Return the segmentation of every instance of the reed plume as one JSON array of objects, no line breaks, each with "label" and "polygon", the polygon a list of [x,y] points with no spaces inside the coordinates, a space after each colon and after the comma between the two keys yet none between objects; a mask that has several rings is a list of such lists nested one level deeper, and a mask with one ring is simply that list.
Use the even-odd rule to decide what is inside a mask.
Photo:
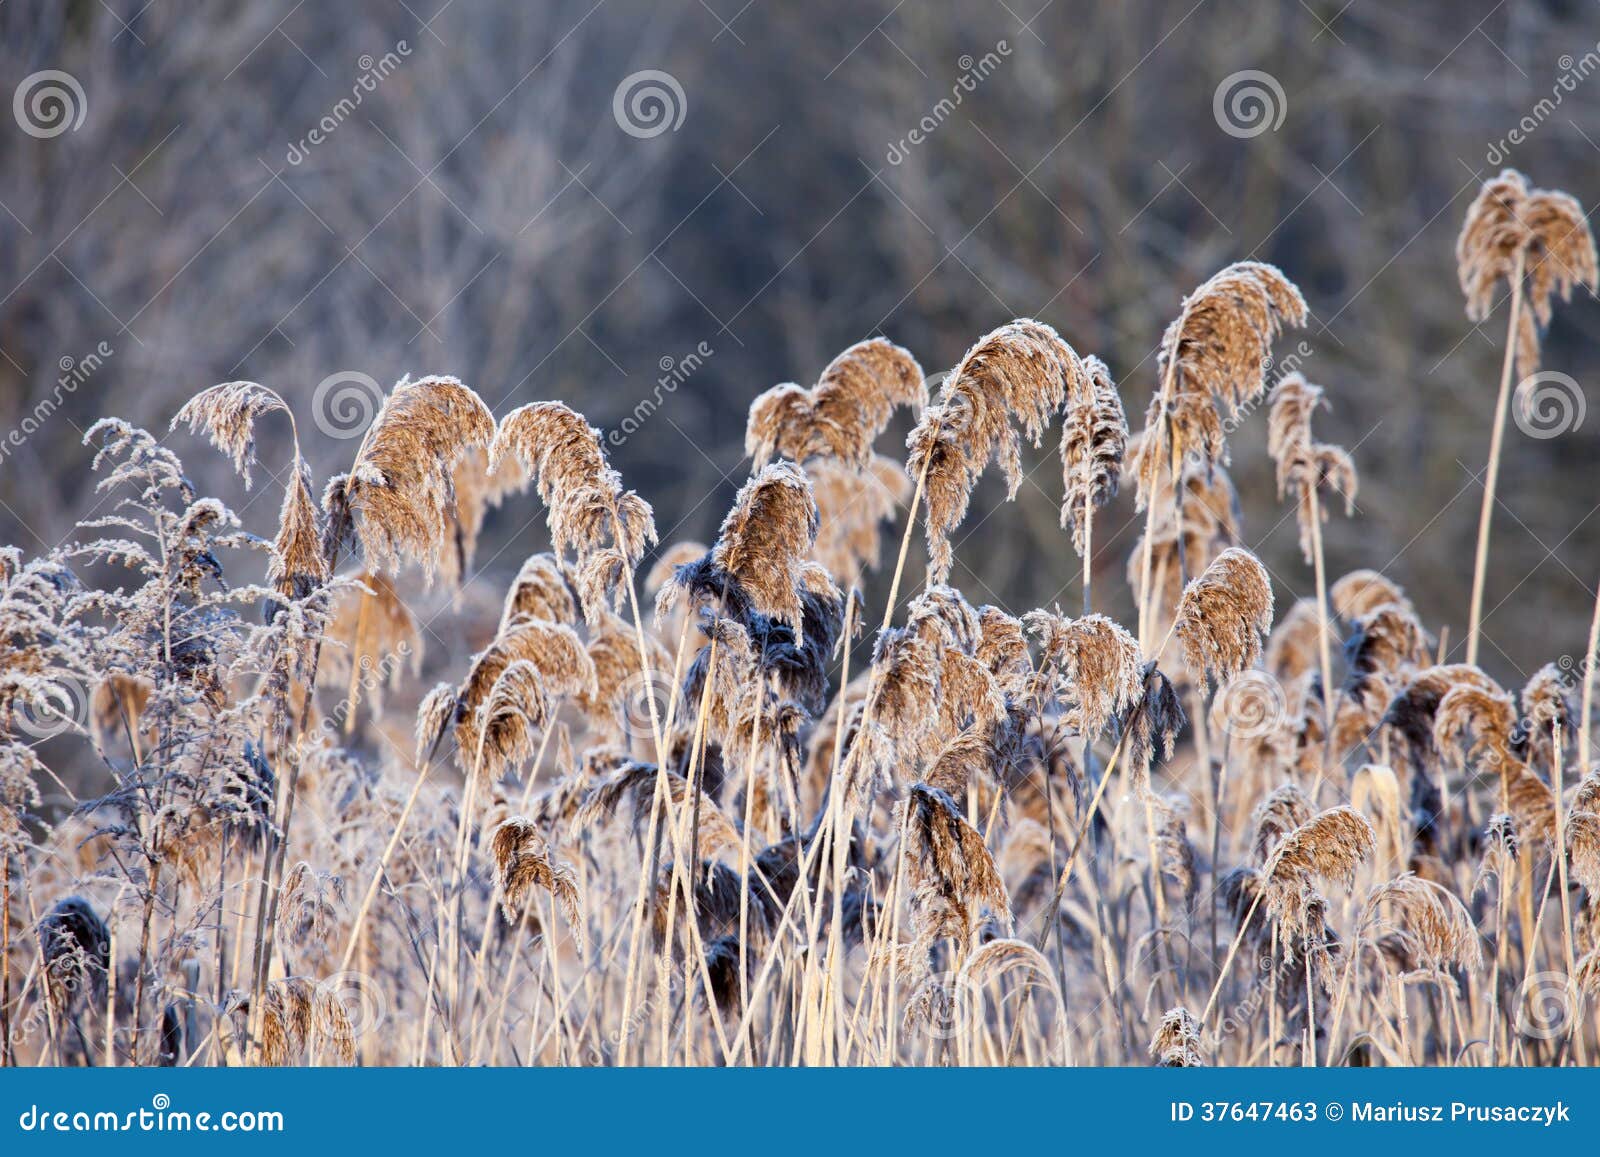
[{"label": "reed plume", "polygon": [[252,468],[256,465],[255,422],[266,413],[281,412],[287,415],[293,429],[294,417],[288,406],[276,391],[248,380],[213,385],[194,395],[172,418],[169,428],[174,429],[181,423],[187,424],[191,434],[203,433],[217,449],[228,456],[249,490],[252,484]]},{"label": "reed plume", "polygon": [[[575,937],[581,937],[582,927],[578,904],[577,876],[572,867],[559,860],[533,822],[521,815],[502,821],[493,833],[491,851],[495,866],[495,882],[500,894],[503,913],[507,923],[517,923],[529,907],[535,888],[547,892],[558,902]],[[530,924],[537,929],[538,923],[530,916]]]},{"label": "reed plume", "polygon": [[1263,658],[1264,666],[1281,682],[1289,684],[1308,671],[1318,668],[1322,644],[1325,640],[1331,643],[1331,630],[1325,622],[1316,599],[1302,598],[1296,600],[1285,614],[1279,618],[1267,641]]},{"label": "reed plume", "polygon": [[1205,1065],[1200,1025],[1189,1011],[1182,1007],[1175,1007],[1165,1012],[1152,1039],[1149,1051],[1160,1067],[1201,1067]]},{"label": "reed plume", "polygon": [[1415,609],[1401,587],[1377,571],[1366,569],[1359,569],[1348,573],[1332,584],[1329,590],[1329,600],[1336,614],[1347,622],[1351,622],[1387,604],[1400,605],[1415,617]]},{"label": "reed plume", "polygon": [[578,606],[566,573],[555,555],[547,553],[539,553],[530,556],[523,564],[506,593],[498,633],[503,633],[520,620],[541,620],[561,624],[575,625],[578,618]]},{"label": "reed plume", "polygon": [[825,368],[814,388],[806,389],[793,384],[778,385],[757,397],[750,407],[745,446],[758,471],[779,454],[802,464],[816,458],[833,458],[857,470],[865,470],[872,458],[872,445],[887,424],[896,406],[921,407],[927,398],[922,369],[910,352],[884,339],[876,338],[857,343],[840,354]]},{"label": "reed plume", "polygon": [[1066,397],[1093,393],[1084,366],[1072,348],[1047,324],[1020,318],[990,333],[973,345],[942,384],[938,401],[929,407],[908,438],[907,472],[919,480],[916,494],[928,502],[925,529],[929,553],[929,581],[943,582],[954,560],[949,537],[965,518],[974,486],[991,459],[997,460],[1007,483],[1007,499],[1013,500],[1022,482],[1020,451],[1022,434],[1038,446],[1051,414],[1060,409]]},{"label": "reed plume", "polygon": [[1188,584],[1178,605],[1174,630],[1183,648],[1185,662],[1202,687],[1214,678],[1220,686],[1259,661],[1263,639],[1272,627],[1273,597],[1267,571],[1253,554],[1241,548],[1230,548],[1218,556],[1203,574]]},{"label": "reed plume", "polygon": [[801,590],[833,588],[826,575],[808,564],[818,534],[819,517],[810,480],[800,468],[788,462],[777,462],[762,468],[742,486],[724,520],[710,560],[748,594],[755,610],[789,625],[798,634],[802,627]]},{"label": "reed plume", "polygon": [[986,911],[1009,923],[1010,908],[1004,882],[979,832],[968,823],[948,793],[921,783],[910,786],[906,797],[895,805],[896,822],[906,833],[905,859],[912,888],[913,927],[920,945],[942,937],[953,938],[969,951]]},{"label": "reed plume", "polygon": [[1271,346],[1284,325],[1304,325],[1308,312],[1299,290],[1274,266],[1248,261],[1227,266],[1185,298],[1179,315],[1164,332],[1159,359],[1162,383],[1147,412],[1143,445],[1137,465],[1138,505],[1147,511],[1139,601],[1141,644],[1149,646],[1152,630],[1149,585],[1158,509],[1157,494],[1164,469],[1175,492],[1175,503],[1181,506],[1181,461],[1192,460],[1208,468],[1227,461],[1224,420],[1231,420],[1265,391]]},{"label": "reed plume", "polygon": [[1369,896],[1366,907],[1374,911],[1385,905],[1393,912],[1393,926],[1404,938],[1409,951],[1407,955],[1421,967],[1442,971],[1448,968],[1479,969],[1483,962],[1482,948],[1475,921],[1460,899],[1445,887],[1409,872],[1377,886]]},{"label": "reed plume", "polygon": [[1292,494],[1297,498],[1297,516],[1302,554],[1308,564],[1313,562],[1316,546],[1320,544],[1319,519],[1326,520],[1327,510],[1319,502],[1320,493],[1326,486],[1343,498],[1347,517],[1353,513],[1358,481],[1353,461],[1343,448],[1314,441],[1310,422],[1316,409],[1327,405],[1323,391],[1305,380],[1298,372],[1285,376],[1273,390],[1273,403],[1269,416],[1269,455],[1275,463],[1279,498]]},{"label": "reed plume", "polygon": [[1108,503],[1118,492],[1128,441],[1128,427],[1122,401],[1106,365],[1099,358],[1087,357],[1081,363],[1089,389],[1069,398],[1063,419],[1060,449],[1063,477],[1063,497],[1060,515],[1062,528],[1070,528],[1073,545],[1084,564],[1085,614],[1090,610],[1089,593],[1092,557],[1092,529],[1094,512]]},{"label": "reed plume", "polygon": [[403,560],[418,562],[429,580],[439,565],[442,553],[453,544],[455,507],[454,472],[459,461],[471,449],[488,447],[495,434],[494,418],[477,393],[455,378],[434,376],[414,381],[404,377],[387,397],[365,435],[349,473],[332,479],[322,498],[327,523],[325,549],[331,555],[342,544],[345,526],[354,530],[371,569],[398,569]]},{"label": "reed plume", "polygon": [[1594,293],[1599,275],[1594,239],[1585,214],[1577,200],[1559,191],[1531,189],[1521,173],[1508,168],[1484,184],[1467,212],[1456,246],[1457,269],[1469,321],[1487,321],[1499,283],[1504,278],[1511,290],[1506,346],[1492,428],[1478,532],[1465,661],[1477,663],[1490,532],[1513,375],[1522,380],[1539,368],[1540,328],[1550,323],[1556,293],[1567,301],[1574,286],[1583,285]]},{"label": "reed plume", "polygon": [[1136,640],[1124,628],[1102,615],[1090,614],[1074,620],[1042,611],[1032,611],[1023,617],[1024,626],[1041,641],[1037,670],[1049,695],[1074,705],[1073,721],[1079,734],[1092,741],[1097,738],[1111,719],[1125,712],[1144,695],[1144,667]]},{"label": "reed plume", "polygon": [[1525,301],[1526,311],[1514,310],[1513,328],[1517,377],[1522,377],[1538,369],[1540,328],[1549,324],[1556,295],[1566,302],[1577,285],[1595,291],[1597,279],[1596,247],[1584,210],[1574,198],[1560,191],[1531,188],[1522,173],[1507,169],[1484,183],[1467,212],[1456,246],[1457,270],[1470,321],[1481,322],[1489,317],[1502,279]]},{"label": "reed plume", "polygon": [[614,596],[610,593],[635,571],[647,548],[658,540],[652,508],[638,493],[623,488],[620,475],[609,465],[598,430],[562,402],[529,403],[508,413],[493,433],[488,469],[498,471],[504,461],[514,456],[531,475],[538,495],[547,508],[552,545],[557,555],[573,554],[602,578],[598,584],[588,584],[583,609],[592,622]]}]

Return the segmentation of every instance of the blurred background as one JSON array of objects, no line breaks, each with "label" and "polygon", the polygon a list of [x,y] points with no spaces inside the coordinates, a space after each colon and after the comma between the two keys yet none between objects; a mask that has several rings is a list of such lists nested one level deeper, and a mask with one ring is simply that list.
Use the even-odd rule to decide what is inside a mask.
[{"label": "blurred background", "polygon": [[[458,374],[496,409],[559,396],[607,431],[616,466],[653,501],[664,539],[710,538],[747,468],[742,443],[747,402],[777,381],[808,382],[844,346],[879,333],[911,348],[929,373],[950,367],[976,337],[1014,316],[1038,316],[1111,365],[1136,427],[1155,383],[1154,347],[1185,293],[1227,262],[1250,257],[1278,263],[1305,291],[1315,320],[1278,347],[1332,399],[1318,432],[1353,449],[1362,476],[1358,514],[1328,528],[1330,570],[1380,567],[1408,586],[1426,620],[1459,650],[1505,320],[1468,323],[1454,271],[1453,239],[1478,184],[1506,164],[1591,206],[1600,195],[1600,8],[1591,0],[1296,0],[1292,3],[860,0],[608,0],[187,3],[177,0],[9,0],[0,14],[0,249],[0,539],[37,554],[59,543],[95,501],[81,431],[105,413],[160,429],[197,388],[242,377],[273,385],[293,402],[318,483],[352,457],[372,390],[407,374]],[[1488,592],[1484,665],[1512,683],[1558,655],[1581,655],[1600,561],[1600,415],[1548,438],[1509,427]],[[1057,524],[1059,465],[1044,447],[1014,507],[987,478],[958,537],[956,580],[977,603],[1077,605],[1076,561]],[[1260,411],[1232,437],[1248,537],[1275,573],[1280,601],[1312,589],[1289,510],[1275,500]],[[492,514],[468,591],[490,602],[545,530],[531,495]],[[231,502],[256,534],[271,534],[281,491],[266,477],[247,494],[221,457],[183,432],[171,436],[200,487]],[[1600,365],[1600,307],[1586,295],[1557,312],[1543,362],[1592,394]],[[1096,528],[1102,581],[1118,576],[1137,531],[1129,495]],[[263,422],[262,464],[282,467],[282,430]],[[1120,582],[1101,583],[1112,610],[1131,621],[1131,601]]]}]

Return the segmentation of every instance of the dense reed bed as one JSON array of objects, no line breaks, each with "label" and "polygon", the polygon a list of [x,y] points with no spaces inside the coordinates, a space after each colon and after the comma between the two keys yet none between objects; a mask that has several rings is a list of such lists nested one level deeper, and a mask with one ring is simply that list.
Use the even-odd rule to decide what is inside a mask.
[{"label": "dense reed bed", "polygon": [[[1473,665],[1509,383],[1534,369],[1555,298],[1596,283],[1595,247],[1577,203],[1506,173],[1485,186],[1461,233],[1461,282],[1474,320],[1508,296],[1506,371],[1485,422],[1493,437],[1465,663],[1383,573],[1327,574],[1322,523],[1354,510],[1359,464],[1312,429],[1336,388],[1272,372],[1272,344],[1308,312],[1287,273],[1252,261],[1228,266],[1184,298],[1160,343],[1143,430],[1130,434],[1115,371],[1038,320],[1017,319],[980,338],[933,392],[912,353],[876,336],[844,351],[808,386],[781,384],[750,403],[749,472],[713,543],[659,543],[652,506],[612,468],[601,433],[560,401],[494,415],[472,388],[446,376],[399,382],[340,475],[314,480],[281,395],[250,382],[203,389],[160,437],[110,418],[88,430],[102,500],[69,543],[41,557],[0,551],[0,1059],[11,1065],[630,1065],[1587,1064],[1600,1046],[1600,774],[1591,755],[1594,637],[1513,689]],[[1027,449],[1059,443],[1062,539],[1052,565],[1076,593],[1073,608],[999,608],[948,585],[976,484],[993,467],[1016,495]],[[1249,548],[1228,473],[1228,431],[1263,408],[1280,497],[1293,504],[1306,566],[1291,602]],[[550,539],[488,609],[458,590],[490,506],[542,504]],[[265,464],[282,490],[276,524],[250,530],[221,501],[195,493],[174,448],[192,433],[227,456],[249,486]],[[1104,509],[1129,490],[1143,526],[1126,565],[1137,623],[1107,618],[1090,580]],[[454,590],[469,647],[446,654],[415,608]],[[45,757],[66,750],[95,759],[93,791],[75,791]],[[257,463],[257,426],[287,430],[288,461]],[[882,567],[891,592],[882,607],[864,604],[863,577]],[[897,417],[912,427],[901,459],[883,445]],[[418,686],[425,638],[444,681]]]}]

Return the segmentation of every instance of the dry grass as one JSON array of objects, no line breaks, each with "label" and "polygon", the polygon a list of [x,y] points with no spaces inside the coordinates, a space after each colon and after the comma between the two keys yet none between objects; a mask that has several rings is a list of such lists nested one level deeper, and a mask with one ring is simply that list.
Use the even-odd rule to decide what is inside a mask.
[{"label": "dry grass", "polygon": [[[6,1064],[1467,1064],[1586,1064],[1599,1043],[1600,779],[1586,745],[1592,707],[1568,665],[1547,665],[1514,696],[1473,664],[1441,663],[1435,636],[1396,583],[1372,569],[1324,576],[1323,497],[1354,498],[1355,462],[1311,432],[1325,393],[1295,374],[1276,382],[1267,426],[1279,493],[1296,501],[1308,575],[1271,576],[1249,549],[1228,474],[1225,429],[1264,396],[1273,339],[1307,317],[1299,292],[1278,269],[1242,262],[1186,298],[1165,337],[1145,430],[1130,438],[1113,374],[1038,321],[1018,320],[978,340],[931,401],[916,359],[882,338],[851,346],[809,388],[778,386],[753,400],[746,439],[755,466],[713,542],[657,545],[653,511],[611,468],[600,432],[559,401],[522,406],[496,421],[473,390],[450,377],[401,381],[320,505],[296,443],[276,524],[252,535],[221,502],[194,494],[174,450],[114,419],[89,431],[108,509],[50,555],[0,552],[0,1054]],[[1024,479],[1023,450],[1060,422],[1061,524],[1084,563],[1083,613],[975,604],[947,581],[977,479],[996,462],[1013,496]],[[1487,185],[1462,233],[1462,282],[1477,318],[1505,278],[1526,302],[1509,355],[1531,366],[1553,296],[1594,280],[1594,256],[1577,207],[1510,174]],[[488,510],[531,486],[547,512],[550,544],[489,599],[462,584]],[[1146,526],[1128,561],[1139,635],[1090,608],[1095,518],[1132,471]],[[200,392],[174,420],[207,437],[249,480],[260,421],[294,421],[279,395],[249,382]],[[859,583],[899,523],[902,545],[881,630],[863,644]],[[58,781],[50,762],[71,743],[93,751],[104,774],[86,799]],[[927,585],[898,599],[918,518],[927,534]],[[905,466],[876,448],[898,408],[915,415]],[[1274,623],[1274,587],[1311,585]],[[455,618],[439,619],[433,578],[445,578]],[[639,615],[639,591],[657,594],[654,621]],[[420,685],[424,639],[435,687]]]}]

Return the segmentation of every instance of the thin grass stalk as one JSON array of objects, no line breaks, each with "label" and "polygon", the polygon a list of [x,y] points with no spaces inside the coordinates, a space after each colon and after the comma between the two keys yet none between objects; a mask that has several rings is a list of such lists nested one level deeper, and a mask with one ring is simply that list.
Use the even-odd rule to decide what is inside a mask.
[{"label": "thin grass stalk", "polygon": [[1592,738],[1592,715],[1595,679],[1595,667],[1600,650],[1600,585],[1597,585],[1595,606],[1588,638],[1588,645],[1583,661],[1583,679],[1581,703],[1579,748],[1580,768],[1580,779],[1588,777],[1593,765]]},{"label": "thin grass stalk", "polygon": [[[650,887],[654,871],[653,859],[659,838],[659,825],[664,799],[670,812],[670,794],[667,790],[665,777],[658,774],[651,805],[651,813],[644,849],[624,983],[621,1016],[623,1035],[618,1044],[618,1065],[625,1064],[629,1040],[633,997],[640,956],[640,945],[647,899],[652,895]],[[679,684],[682,674],[682,663],[690,621],[685,614],[675,653],[674,671],[667,712],[667,726],[669,730],[674,724],[680,696]]]},{"label": "thin grass stalk", "polygon": [[400,814],[395,823],[395,827],[381,855],[352,923],[352,928],[339,967],[340,972],[347,971],[355,953],[359,937],[388,865],[406,829],[409,819],[430,772],[433,762],[431,756],[422,766]]},{"label": "thin grass stalk", "polygon": [[[1309,496],[1315,580],[1319,619],[1319,659],[1321,666],[1326,739],[1322,772],[1326,772],[1333,756],[1335,705],[1336,692],[1332,679],[1329,606],[1327,592],[1325,558],[1321,526],[1322,518],[1318,483],[1320,479],[1313,479],[1307,486]],[[1311,796],[1314,807],[1316,803],[1316,787]]]},{"label": "thin grass stalk", "polygon": [[1516,356],[1520,315],[1523,305],[1525,262],[1525,251],[1519,246],[1511,278],[1512,294],[1508,320],[1506,345],[1492,430],[1484,493],[1480,514],[1469,619],[1466,663],[1477,664],[1490,533],[1504,433]]}]

